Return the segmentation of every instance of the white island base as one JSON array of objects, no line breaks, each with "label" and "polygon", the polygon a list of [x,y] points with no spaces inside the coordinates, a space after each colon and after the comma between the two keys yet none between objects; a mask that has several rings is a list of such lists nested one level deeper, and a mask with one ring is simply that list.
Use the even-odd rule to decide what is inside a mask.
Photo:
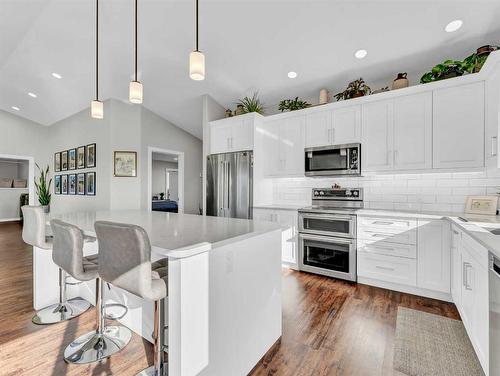
[{"label": "white island base", "polygon": [[[190,248],[186,246],[178,255],[188,255],[184,257],[172,257],[176,252],[157,247],[152,233],[153,260],[169,256],[168,292],[165,322],[168,326],[168,371],[170,376],[212,375],[247,375],[263,356],[280,337],[282,330],[281,285],[281,229],[274,227],[253,231],[213,243],[209,242]],[[153,303],[142,299],[111,285],[109,289],[104,290],[106,304],[121,303],[127,307],[127,313],[118,321],[151,342],[153,329]],[[40,309],[58,301],[58,270],[51,257],[51,251],[34,248],[34,309]],[[95,281],[90,281],[68,287],[68,298],[79,296],[95,304]],[[85,246],[84,255],[96,253],[98,244],[90,243]],[[113,307],[106,311],[120,316],[124,313],[124,308]],[[83,225],[85,233],[92,235],[91,226]]]}]

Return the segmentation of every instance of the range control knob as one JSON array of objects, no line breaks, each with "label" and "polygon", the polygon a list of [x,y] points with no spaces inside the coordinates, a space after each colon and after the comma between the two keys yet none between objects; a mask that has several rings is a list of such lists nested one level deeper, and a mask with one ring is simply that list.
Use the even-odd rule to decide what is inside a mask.
[{"label": "range control knob", "polygon": [[324,191],[320,191],[319,194],[322,196],[324,196],[325,192]]},{"label": "range control knob", "polygon": [[351,193],[352,191],[347,190],[345,194],[346,194],[347,197],[350,197],[351,195]]},{"label": "range control knob", "polygon": [[353,189],[352,194],[354,197],[358,197],[359,195],[359,191],[355,190],[354,191]]}]

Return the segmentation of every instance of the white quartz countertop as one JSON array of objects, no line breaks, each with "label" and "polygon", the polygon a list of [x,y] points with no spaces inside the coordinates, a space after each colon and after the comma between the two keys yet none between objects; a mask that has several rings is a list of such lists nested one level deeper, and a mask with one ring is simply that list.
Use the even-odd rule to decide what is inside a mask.
[{"label": "white quartz countertop", "polygon": [[287,210],[296,211],[301,208],[302,208],[307,205],[300,205],[280,204],[261,204],[259,205],[254,205],[253,208],[257,209],[261,209],[282,210]]},{"label": "white quartz countertop", "polygon": [[249,220],[162,212],[137,210],[102,211],[80,212],[61,214],[51,214],[48,219],[59,219],[79,227],[87,235],[95,236],[94,223],[98,221],[109,221],[133,224],[143,227],[149,236],[154,251],[168,257],[182,258],[210,250],[229,243],[239,241],[265,233],[281,229],[279,225],[274,223]]}]

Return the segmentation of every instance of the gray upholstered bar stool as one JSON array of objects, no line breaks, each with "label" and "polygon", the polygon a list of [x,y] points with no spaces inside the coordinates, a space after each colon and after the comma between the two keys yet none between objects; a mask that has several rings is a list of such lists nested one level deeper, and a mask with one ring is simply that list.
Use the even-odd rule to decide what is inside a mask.
[{"label": "gray upholstered bar stool", "polygon": [[[41,325],[44,324],[52,324],[71,319],[78,316],[90,308],[90,303],[79,297],[67,300],[66,293],[67,280],[65,271],[59,267],[59,302],[37,311],[35,315],[32,319],[33,323]],[[24,220],[22,235],[24,242],[42,249],[53,250],[53,238],[46,235],[46,216],[41,207],[37,206],[23,206],[22,209]],[[86,241],[95,241],[95,238],[86,238]]]},{"label": "gray upholstered bar stool", "polygon": [[81,281],[96,279],[96,307],[97,329],[80,337],[67,346],[64,352],[64,358],[67,362],[81,364],[95,362],[108,357],[124,348],[131,339],[131,331],[123,326],[105,326],[105,320],[103,290],[103,282],[98,273],[99,255],[83,257],[83,240],[84,236],[81,230],[77,227],[59,220],[52,220],[51,225],[54,236],[53,256],[54,262],[72,276]]},{"label": "gray upholstered bar stool", "polygon": [[99,273],[101,278],[113,285],[140,297],[154,302],[154,331],[153,335],[154,345],[154,365],[142,371],[139,375],[152,375],[159,376],[168,373],[164,362],[165,338],[164,305],[167,294],[167,287],[168,259],[163,259],[152,264],[151,259],[151,245],[147,234],[143,228],[133,225],[102,221],[94,222],[99,246]]}]

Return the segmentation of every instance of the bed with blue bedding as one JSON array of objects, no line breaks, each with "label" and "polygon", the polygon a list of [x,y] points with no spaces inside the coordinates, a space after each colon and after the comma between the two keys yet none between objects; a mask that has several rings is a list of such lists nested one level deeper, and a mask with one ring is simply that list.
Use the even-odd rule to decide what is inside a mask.
[{"label": "bed with blue bedding", "polygon": [[176,201],[168,200],[153,200],[152,203],[152,209],[153,211],[172,212],[177,213],[178,211],[178,206]]}]

